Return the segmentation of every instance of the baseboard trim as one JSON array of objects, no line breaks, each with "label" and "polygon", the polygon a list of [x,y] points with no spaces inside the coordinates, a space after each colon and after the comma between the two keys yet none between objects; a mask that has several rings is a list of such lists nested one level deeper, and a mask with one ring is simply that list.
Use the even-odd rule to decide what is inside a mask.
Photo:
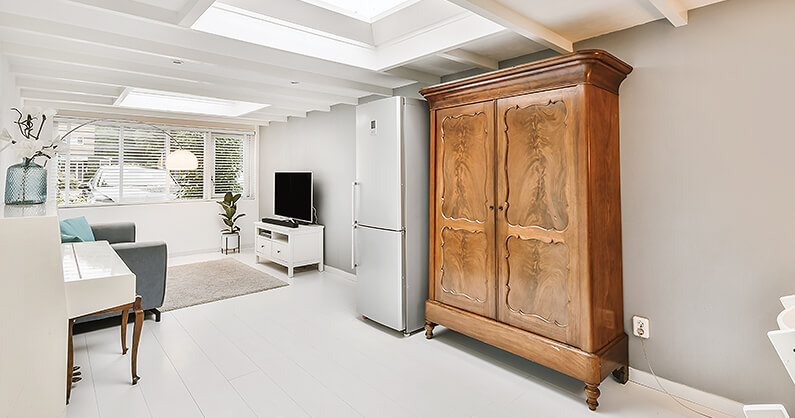
[{"label": "baseboard trim", "polygon": [[[670,394],[686,401],[711,409],[715,411],[735,417],[744,417],[743,404],[727,398],[697,389],[660,377],[660,382]],[[648,372],[640,370],[630,367],[629,380],[637,384],[662,392],[664,392],[657,383],[653,375]]]},{"label": "baseboard trim", "polygon": [[340,269],[338,268],[327,265],[324,265],[324,269],[329,272],[342,277],[350,281],[355,282],[356,282],[356,275]]},{"label": "baseboard trim", "polygon": [[[186,251],[174,252],[173,253],[169,252],[168,257],[173,258],[187,256],[202,254],[215,253],[220,252],[220,249],[216,247],[217,248],[212,248]],[[255,248],[254,247],[253,242],[249,244],[245,244],[241,246],[241,251]]]}]

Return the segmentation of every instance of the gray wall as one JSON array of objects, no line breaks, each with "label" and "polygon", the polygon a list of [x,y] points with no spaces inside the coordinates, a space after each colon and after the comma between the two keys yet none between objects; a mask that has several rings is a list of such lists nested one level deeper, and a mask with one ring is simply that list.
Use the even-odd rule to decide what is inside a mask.
[{"label": "gray wall", "polygon": [[[785,403],[791,414],[795,409],[795,388],[765,334],[776,327],[776,315],[782,310],[778,297],[795,293],[795,137],[792,127],[795,86],[790,80],[795,63],[795,2],[788,0],[730,0],[690,12],[690,25],[674,29],[665,19],[576,44],[576,49],[599,48],[607,50],[635,67],[620,89],[622,197],[624,258],[625,326],[629,334],[632,314],[644,315],[651,319],[651,336],[646,345],[655,371],[671,380],[746,403]],[[648,370],[638,338],[630,339],[630,361],[633,367]]]},{"label": "gray wall", "polygon": [[283,170],[312,170],[314,177],[314,204],[318,212],[319,222],[325,225],[325,263],[330,266],[350,272],[351,222],[351,185],[355,176],[355,106],[337,105],[329,112],[311,112],[304,118],[290,118],[287,123],[274,123],[260,129],[260,214],[264,217],[273,216],[273,172]]},{"label": "gray wall", "polygon": [[[622,58],[636,68],[621,87],[621,113],[622,193],[626,330],[631,335],[630,317],[634,314],[650,317],[652,338],[647,341],[649,355],[656,372],[671,380],[746,403],[782,403],[795,412],[795,389],[765,334],[776,327],[775,317],[781,309],[778,296],[795,294],[795,159],[795,142],[790,124],[795,85],[788,81],[795,66],[795,27],[788,18],[795,15],[795,3],[790,0],[730,0],[690,12],[690,25],[674,29],[665,19],[576,44],[577,49],[602,48]],[[307,119],[294,119],[262,129],[260,199],[262,216],[272,213],[272,171],[280,169],[310,169],[316,172],[317,202],[321,220],[326,226],[326,263],[348,271],[350,252],[350,184],[354,176],[354,107],[337,105],[330,113],[312,112]],[[630,362],[633,367],[648,371],[638,338],[630,338]],[[502,67],[551,56],[549,51],[501,63]],[[465,75],[445,76],[445,82]],[[399,92],[410,96],[410,87]]]}]

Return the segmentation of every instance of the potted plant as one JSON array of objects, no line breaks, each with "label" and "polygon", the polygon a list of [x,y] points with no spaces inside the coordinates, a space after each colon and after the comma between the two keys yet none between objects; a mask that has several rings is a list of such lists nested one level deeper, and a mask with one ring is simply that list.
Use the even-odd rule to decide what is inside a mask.
[{"label": "potted plant", "polygon": [[227,228],[222,230],[221,241],[221,252],[228,254],[228,252],[239,252],[240,248],[239,227],[235,225],[236,221],[246,214],[237,214],[237,201],[241,198],[241,194],[234,194],[227,192],[222,201],[216,201],[223,208],[224,212],[219,214]]}]

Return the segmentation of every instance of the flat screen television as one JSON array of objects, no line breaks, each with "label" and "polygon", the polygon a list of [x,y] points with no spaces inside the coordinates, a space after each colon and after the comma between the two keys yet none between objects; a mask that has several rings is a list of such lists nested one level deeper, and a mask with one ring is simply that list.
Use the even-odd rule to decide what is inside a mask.
[{"label": "flat screen television", "polygon": [[292,219],[311,223],[313,219],[312,213],[313,209],[313,177],[312,172],[305,171],[303,172],[275,172],[274,179],[274,214],[280,216]]}]

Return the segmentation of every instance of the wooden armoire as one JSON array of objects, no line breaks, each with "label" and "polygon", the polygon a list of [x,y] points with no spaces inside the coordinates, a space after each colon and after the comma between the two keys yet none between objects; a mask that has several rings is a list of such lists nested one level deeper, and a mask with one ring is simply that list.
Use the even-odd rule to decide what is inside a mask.
[{"label": "wooden armoire", "polygon": [[439,324],[584,381],[588,407],[593,410],[598,406],[599,384],[611,373],[624,384],[628,377],[627,336],[623,330],[622,260],[619,159],[619,86],[633,68],[603,50],[586,50],[421,89],[431,108],[430,256],[430,287],[426,310],[426,338],[432,338],[433,327]]}]

